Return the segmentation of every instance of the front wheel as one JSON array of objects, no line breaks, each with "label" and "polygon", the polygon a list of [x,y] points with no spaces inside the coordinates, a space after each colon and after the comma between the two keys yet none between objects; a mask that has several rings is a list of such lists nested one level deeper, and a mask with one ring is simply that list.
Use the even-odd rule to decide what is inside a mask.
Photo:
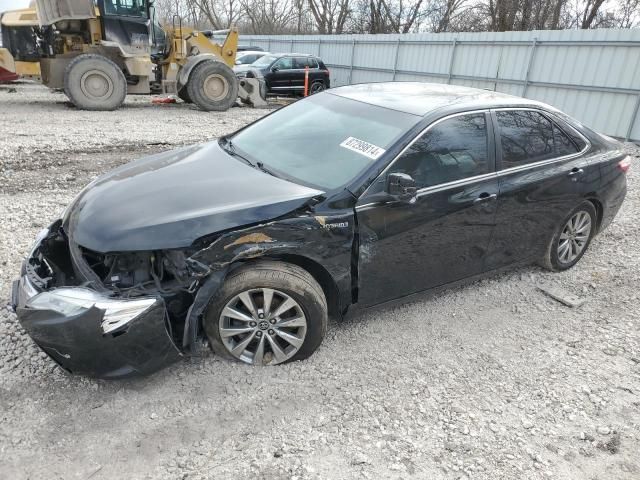
[{"label": "front wheel", "polygon": [[182,87],[178,92],[178,97],[185,103],[189,104],[193,103],[189,95],[186,87]]},{"label": "front wheel", "polygon": [[204,320],[204,329],[214,352],[221,356],[256,365],[273,365],[307,358],[319,347],[326,332],[327,324],[327,303],[322,289],[312,276],[302,268],[282,262],[264,261],[244,266],[231,274],[209,305]]},{"label": "front wheel", "polygon": [[558,227],[551,240],[541,264],[549,270],[558,271],[566,270],[574,266],[582,257],[585,253],[596,231],[596,221],[597,217],[595,208],[591,202],[585,201],[566,216]]},{"label": "front wheel", "polygon": [[190,76],[186,86],[186,93],[189,99],[201,109],[205,111],[225,111],[232,107],[238,96],[238,81],[233,71],[225,64],[219,61],[209,60],[205,60],[196,66]]}]

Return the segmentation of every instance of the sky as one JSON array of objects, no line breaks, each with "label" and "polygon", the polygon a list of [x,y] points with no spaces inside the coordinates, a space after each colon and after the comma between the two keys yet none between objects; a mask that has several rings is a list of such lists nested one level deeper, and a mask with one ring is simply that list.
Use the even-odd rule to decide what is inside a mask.
[{"label": "sky", "polygon": [[12,10],[29,7],[30,0],[0,0],[0,12],[8,10]]}]

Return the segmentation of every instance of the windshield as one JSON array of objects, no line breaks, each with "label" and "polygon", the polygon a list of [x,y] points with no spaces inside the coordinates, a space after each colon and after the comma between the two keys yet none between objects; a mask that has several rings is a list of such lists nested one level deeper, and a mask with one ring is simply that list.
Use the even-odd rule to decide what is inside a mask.
[{"label": "windshield", "polygon": [[236,63],[243,64],[241,65],[251,64],[259,58],[263,56],[262,54],[250,53],[245,53],[243,54],[238,54],[236,57]]},{"label": "windshield", "polygon": [[258,67],[266,67],[270,65],[278,58],[272,55],[264,55],[253,63],[252,65]]},{"label": "windshield", "polygon": [[105,15],[126,16],[130,16],[147,18],[147,0],[105,0],[104,5]]},{"label": "windshield", "polygon": [[327,190],[345,185],[376,160],[405,132],[419,121],[421,117],[388,109],[326,93],[313,96],[295,103],[268,116],[238,133],[231,138],[235,150],[254,164],[261,165],[277,175]]}]

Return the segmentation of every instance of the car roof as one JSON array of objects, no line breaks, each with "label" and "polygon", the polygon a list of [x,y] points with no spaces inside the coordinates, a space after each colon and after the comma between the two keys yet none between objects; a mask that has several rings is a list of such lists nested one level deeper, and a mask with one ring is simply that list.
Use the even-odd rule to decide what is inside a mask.
[{"label": "car roof", "polygon": [[434,111],[447,107],[452,110],[479,109],[507,106],[544,106],[535,101],[498,92],[454,85],[417,82],[382,82],[380,83],[359,84],[334,88],[326,92],[335,95],[382,107],[417,115],[424,116]]},{"label": "car roof", "polygon": [[273,53],[270,55],[277,57],[293,56],[300,57],[313,57],[315,58],[316,56],[312,54],[304,53],[287,52],[285,53]]}]

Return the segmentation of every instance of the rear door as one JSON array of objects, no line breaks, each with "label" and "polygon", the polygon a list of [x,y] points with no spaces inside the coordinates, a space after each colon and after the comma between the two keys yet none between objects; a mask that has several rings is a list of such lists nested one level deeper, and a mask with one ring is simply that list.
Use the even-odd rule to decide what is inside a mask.
[{"label": "rear door", "polygon": [[490,270],[531,258],[538,258],[543,254],[555,230],[567,214],[580,203],[594,183],[599,181],[599,172],[596,166],[590,163],[585,154],[589,144],[580,134],[559,119],[548,113],[533,109],[497,109],[492,112],[496,135],[497,166],[499,181],[499,194],[496,217],[496,226],[487,258],[486,270]]},{"label": "rear door", "polygon": [[[309,61],[308,57],[294,57],[294,75],[292,76],[291,85],[293,90],[301,91],[304,89],[305,69],[307,67],[309,67]],[[309,76],[310,80],[313,69],[312,71],[310,67]]]},{"label": "rear door", "polygon": [[[480,111],[450,116],[431,125],[399,156],[360,199],[356,208],[359,231],[359,304],[371,305],[458,280],[481,272],[493,229],[498,187],[498,181],[494,169],[494,148],[489,113]],[[412,203],[397,201],[370,201],[379,197],[389,173],[406,173],[414,179],[419,190],[416,201]]]}]

